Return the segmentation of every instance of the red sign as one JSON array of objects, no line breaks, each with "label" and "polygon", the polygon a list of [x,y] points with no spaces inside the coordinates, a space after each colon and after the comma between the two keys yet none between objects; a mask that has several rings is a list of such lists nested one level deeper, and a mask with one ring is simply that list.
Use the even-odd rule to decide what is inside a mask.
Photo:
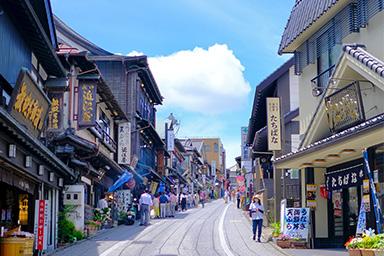
[{"label": "red sign", "polygon": [[39,200],[38,216],[38,220],[37,239],[37,250],[41,251],[43,250],[44,240],[44,234],[45,208],[45,200]]}]

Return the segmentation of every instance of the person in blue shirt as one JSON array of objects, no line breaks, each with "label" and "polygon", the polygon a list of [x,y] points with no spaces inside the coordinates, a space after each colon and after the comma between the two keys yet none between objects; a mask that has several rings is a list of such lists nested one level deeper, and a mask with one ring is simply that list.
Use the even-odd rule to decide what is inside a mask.
[{"label": "person in blue shirt", "polygon": [[162,192],[160,198],[159,197],[160,203],[160,216],[161,218],[165,218],[166,216],[166,208],[168,201],[168,199],[164,192]]}]

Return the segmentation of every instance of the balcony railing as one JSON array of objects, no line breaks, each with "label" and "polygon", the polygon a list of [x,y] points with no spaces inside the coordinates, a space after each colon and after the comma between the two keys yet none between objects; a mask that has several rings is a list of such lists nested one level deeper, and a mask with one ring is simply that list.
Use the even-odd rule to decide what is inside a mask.
[{"label": "balcony railing", "polygon": [[313,88],[312,93],[314,97],[317,97],[321,95],[326,87],[328,83],[334,69],[335,65],[332,65],[327,69],[322,72],[312,79],[311,78],[311,83]]},{"label": "balcony railing", "polygon": [[99,138],[102,143],[109,149],[113,152],[115,153],[117,149],[117,144],[108,133],[104,130],[102,128],[98,122],[96,122],[94,127],[91,127],[90,130],[97,138]]}]

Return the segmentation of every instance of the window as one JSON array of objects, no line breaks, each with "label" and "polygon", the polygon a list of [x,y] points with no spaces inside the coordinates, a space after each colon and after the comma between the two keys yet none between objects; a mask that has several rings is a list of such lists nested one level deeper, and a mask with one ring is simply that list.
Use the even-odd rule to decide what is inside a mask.
[{"label": "window", "polygon": [[217,152],[215,153],[219,152],[219,147],[217,143],[214,143],[214,152]]},{"label": "window", "polygon": [[210,152],[211,150],[210,145],[204,145],[204,151],[206,152]]},{"label": "window", "polygon": [[110,135],[111,124],[109,119],[104,112],[100,110],[99,125],[100,123],[101,128],[103,131],[105,133],[109,135]]}]

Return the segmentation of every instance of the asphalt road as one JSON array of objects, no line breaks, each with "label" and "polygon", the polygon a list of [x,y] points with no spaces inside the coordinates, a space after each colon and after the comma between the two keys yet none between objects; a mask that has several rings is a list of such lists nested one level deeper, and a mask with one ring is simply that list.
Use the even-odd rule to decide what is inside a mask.
[{"label": "asphalt road", "polygon": [[284,255],[270,244],[266,242],[258,243],[252,240],[251,228],[250,223],[242,213],[241,211],[235,208],[234,204],[225,204],[222,199],[206,204],[206,208],[191,209],[183,213],[178,213],[175,218],[158,220],[152,220],[150,225],[146,227],[138,226],[138,224],[131,226],[121,226],[105,232],[89,240],[83,241],[65,249],[57,252],[53,255],[64,256],[75,256],[79,255],[100,256],[136,256],[141,255],[145,256],[154,255],[162,256],[181,255],[205,255],[209,256],[222,255],[232,256],[237,255],[281,256]]}]

